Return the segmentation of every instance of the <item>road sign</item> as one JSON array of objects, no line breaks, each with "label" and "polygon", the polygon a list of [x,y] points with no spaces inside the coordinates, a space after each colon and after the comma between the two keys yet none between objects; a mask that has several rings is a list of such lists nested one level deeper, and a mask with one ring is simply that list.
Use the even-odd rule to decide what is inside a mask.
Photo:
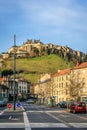
[{"label": "road sign", "polygon": [[10,110],[12,107],[13,107],[11,103],[8,103],[7,106]]},{"label": "road sign", "polygon": [[21,103],[19,101],[16,105],[17,107],[21,107]]}]

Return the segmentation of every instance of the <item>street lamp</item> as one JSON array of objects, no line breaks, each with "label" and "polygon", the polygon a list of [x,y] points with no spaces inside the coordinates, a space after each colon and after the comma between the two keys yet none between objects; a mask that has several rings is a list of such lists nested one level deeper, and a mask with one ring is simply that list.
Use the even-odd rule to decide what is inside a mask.
[{"label": "street lamp", "polygon": [[16,88],[15,90],[16,82],[15,84],[16,72],[16,48],[15,50],[16,44],[16,35],[14,33],[14,69],[13,76],[14,74],[13,85],[13,93],[14,97],[13,95],[14,107],[14,111],[16,109],[15,104],[16,100],[15,102],[15,95],[16,93],[15,92]]}]

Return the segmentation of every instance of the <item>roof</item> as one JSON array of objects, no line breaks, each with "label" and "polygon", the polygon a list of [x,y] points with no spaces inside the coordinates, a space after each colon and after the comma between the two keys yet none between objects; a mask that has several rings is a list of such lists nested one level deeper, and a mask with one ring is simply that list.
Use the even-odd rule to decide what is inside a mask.
[{"label": "roof", "polygon": [[59,76],[63,75],[70,74],[70,71],[72,70],[68,69],[63,69],[65,70],[61,70],[61,71],[54,74],[53,73],[53,77]]},{"label": "roof", "polygon": [[84,62],[75,67],[76,69],[87,68],[87,62]]},{"label": "roof", "polygon": [[0,81],[6,81],[6,77],[0,77]]}]

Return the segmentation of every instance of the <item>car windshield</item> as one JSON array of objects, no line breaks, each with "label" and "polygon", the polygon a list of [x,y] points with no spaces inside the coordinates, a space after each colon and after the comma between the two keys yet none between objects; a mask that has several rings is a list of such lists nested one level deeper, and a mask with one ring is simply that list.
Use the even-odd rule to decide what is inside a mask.
[{"label": "car windshield", "polygon": [[85,103],[79,103],[78,106],[81,107],[85,106]]}]

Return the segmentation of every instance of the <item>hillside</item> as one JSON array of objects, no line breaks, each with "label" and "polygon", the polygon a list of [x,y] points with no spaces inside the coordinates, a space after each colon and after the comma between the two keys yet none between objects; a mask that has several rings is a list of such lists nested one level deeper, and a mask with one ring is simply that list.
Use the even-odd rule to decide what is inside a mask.
[{"label": "hillside", "polygon": [[[53,73],[57,71],[59,69],[69,68],[74,66],[72,62],[69,62],[65,60],[59,56],[54,54],[49,55],[45,56],[44,56],[32,58],[17,58],[16,61],[16,68],[17,72],[16,76],[22,77],[32,82],[33,83],[37,82],[38,78],[39,78],[40,74],[45,73]],[[13,69],[13,66],[14,62],[13,58],[11,58],[7,59],[4,63],[5,67],[2,69]]]}]

